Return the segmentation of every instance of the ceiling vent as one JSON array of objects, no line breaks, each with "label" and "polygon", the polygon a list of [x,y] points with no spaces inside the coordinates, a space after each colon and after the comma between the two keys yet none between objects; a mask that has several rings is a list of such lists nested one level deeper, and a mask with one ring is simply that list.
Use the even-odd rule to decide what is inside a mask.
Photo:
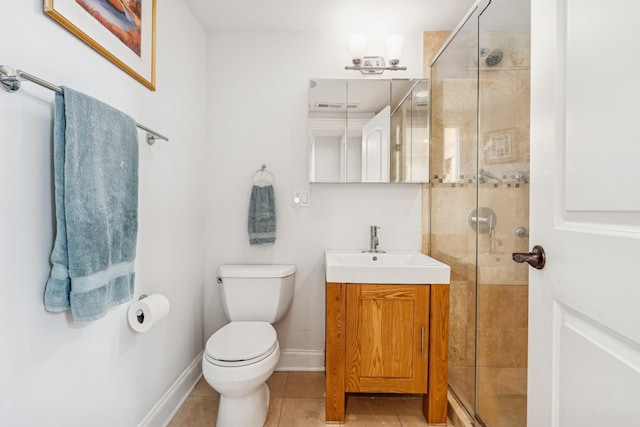
[{"label": "ceiling vent", "polygon": [[[342,103],[317,102],[315,105],[316,108],[323,109],[323,108],[330,109],[340,109],[344,108],[344,104]],[[351,109],[358,108],[359,103],[349,103],[351,104],[347,104],[347,108]]]},{"label": "ceiling vent", "polygon": [[319,102],[317,103],[316,104],[316,108],[327,108],[338,109],[343,107],[343,104],[341,103],[333,103]]}]

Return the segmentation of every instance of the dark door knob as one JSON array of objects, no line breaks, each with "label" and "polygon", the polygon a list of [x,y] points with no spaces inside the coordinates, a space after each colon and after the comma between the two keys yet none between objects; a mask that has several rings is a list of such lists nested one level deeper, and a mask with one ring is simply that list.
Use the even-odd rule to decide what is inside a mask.
[{"label": "dark door knob", "polygon": [[512,256],[513,260],[518,263],[527,263],[534,268],[539,269],[543,269],[546,261],[546,256],[544,250],[541,246],[537,245],[536,244],[530,253],[513,253]]}]

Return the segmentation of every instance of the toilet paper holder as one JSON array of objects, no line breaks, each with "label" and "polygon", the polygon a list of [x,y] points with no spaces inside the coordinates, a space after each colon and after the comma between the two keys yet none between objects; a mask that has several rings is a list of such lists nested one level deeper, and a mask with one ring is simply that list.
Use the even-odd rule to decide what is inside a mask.
[{"label": "toilet paper holder", "polygon": [[[143,313],[142,309],[139,309],[137,310],[136,311],[136,317],[139,323],[142,324],[144,321],[144,311]],[[149,295],[143,294],[138,298],[139,301],[147,297]]]},{"label": "toilet paper holder", "polygon": [[139,333],[144,333],[151,329],[155,324],[166,316],[170,310],[170,303],[166,296],[156,293],[141,295],[129,305],[127,312],[127,321],[132,330]]}]

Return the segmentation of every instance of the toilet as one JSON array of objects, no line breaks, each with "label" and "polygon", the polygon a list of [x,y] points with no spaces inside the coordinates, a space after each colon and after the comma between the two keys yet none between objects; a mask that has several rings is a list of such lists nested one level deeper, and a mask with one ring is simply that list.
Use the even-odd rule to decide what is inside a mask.
[{"label": "toilet", "polygon": [[287,313],[293,298],[295,265],[221,265],[218,271],[218,278],[225,315],[231,321],[212,335],[207,342],[202,361],[203,376],[210,386],[220,393],[216,427],[262,427],[267,417],[269,401],[269,390],[266,381],[274,371],[280,355],[280,351],[276,333],[272,325],[281,319]]}]

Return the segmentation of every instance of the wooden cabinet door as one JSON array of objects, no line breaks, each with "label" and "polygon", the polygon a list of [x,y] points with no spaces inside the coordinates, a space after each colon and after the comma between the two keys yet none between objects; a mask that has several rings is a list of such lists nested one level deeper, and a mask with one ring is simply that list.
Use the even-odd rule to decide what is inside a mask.
[{"label": "wooden cabinet door", "polygon": [[427,393],[427,375],[429,320],[429,285],[371,285],[367,284],[355,285],[351,284],[347,286],[346,319],[346,392],[378,392]]}]

